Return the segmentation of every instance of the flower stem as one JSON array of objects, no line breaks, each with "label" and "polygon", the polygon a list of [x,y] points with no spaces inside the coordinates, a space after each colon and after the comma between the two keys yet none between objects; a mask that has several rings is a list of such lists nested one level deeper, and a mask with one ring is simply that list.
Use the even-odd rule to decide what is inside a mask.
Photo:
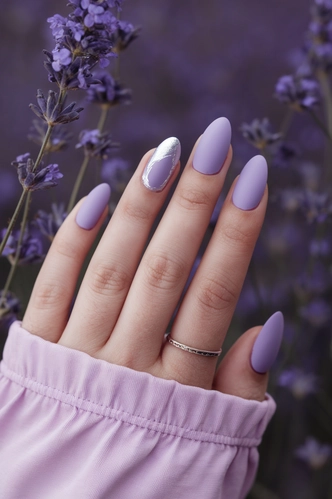
[{"label": "flower stem", "polygon": [[37,169],[42,159],[47,145],[52,132],[53,127],[52,125],[48,125],[48,128],[44,138],[43,143],[40,150],[37,158],[32,171],[35,172]]},{"label": "flower stem", "polygon": [[315,122],[324,133],[329,140],[332,141],[332,137],[329,132],[329,131],[324,124],[318,117],[314,111],[309,111],[311,115]]},{"label": "flower stem", "polygon": [[5,299],[7,293],[9,289],[17,267],[19,261],[22,245],[23,239],[28,217],[29,208],[31,200],[31,192],[24,191],[27,195],[25,202],[24,212],[21,224],[21,229],[16,251],[14,259],[3,290],[2,295],[0,299],[0,309]]},{"label": "flower stem", "polygon": [[[326,106],[326,114],[327,122],[328,134],[331,139],[332,135],[332,95],[330,82],[327,73],[322,70],[318,72],[318,78],[320,82],[323,93]],[[329,184],[331,179],[331,170],[330,166],[332,154],[332,144],[330,140],[326,147],[326,160],[325,177],[324,182]]]},{"label": "flower stem", "polygon": [[[0,257],[2,254],[4,249],[10,235],[15,225],[18,216],[28,192],[27,190],[23,190],[22,194],[17,206],[8,226],[6,233],[0,245]],[[39,165],[43,157],[44,153],[52,132],[53,126],[49,125],[46,133],[40,150],[32,171],[35,172]],[[58,103],[63,102],[66,96],[66,90],[61,90],[58,99]],[[30,196],[28,196],[28,197],[30,201]]]},{"label": "flower stem", "polygon": [[100,132],[102,132],[104,128],[108,115],[109,110],[109,106],[107,104],[106,106],[102,106],[102,110],[99,121],[98,126],[99,127],[97,127]]},{"label": "flower stem", "polygon": [[294,111],[293,110],[289,108],[287,112],[281,125],[281,127],[280,131],[284,138],[286,136],[291,126],[293,119],[294,115]]},{"label": "flower stem", "polygon": [[79,189],[83,180],[86,170],[90,160],[90,156],[86,155],[80,168],[80,170],[75,182],[75,183],[70,199],[67,209],[67,214],[69,214],[72,210],[75,204]]},{"label": "flower stem", "polygon": [[2,254],[8,239],[13,229],[20,211],[23,205],[27,192],[26,190],[23,190],[21,196],[14,213],[11,219],[9,224],[5,235],[1,243],[0,248],[0,257]]},{"label": "flower stem", "polygon": [[[70,199],[67,209],[67,215],[71,212],[75,204],[79,190],[86,172],[88,165],[90,161],[90,156],[86,155],[80,168],[80,170],[75,182],[75,183]],[[110,107],[108,106],[102,106],[102,109],[98,125],[98,131],[102,132],[106,122],[108,115]]]}]

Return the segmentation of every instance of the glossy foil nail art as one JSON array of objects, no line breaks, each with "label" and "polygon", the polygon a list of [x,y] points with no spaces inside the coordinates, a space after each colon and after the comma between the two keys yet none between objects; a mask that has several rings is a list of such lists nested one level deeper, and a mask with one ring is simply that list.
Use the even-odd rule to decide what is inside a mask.
[{"label": "glossy foil nail art", "polygon": [[179,140],[174,137],[170,137],[162,142],[157,148],[143,172],[142,179],[144,186],[150,190],[157,192],[163,190],[170,178],[179,160],[181,153],[181,146]]}]

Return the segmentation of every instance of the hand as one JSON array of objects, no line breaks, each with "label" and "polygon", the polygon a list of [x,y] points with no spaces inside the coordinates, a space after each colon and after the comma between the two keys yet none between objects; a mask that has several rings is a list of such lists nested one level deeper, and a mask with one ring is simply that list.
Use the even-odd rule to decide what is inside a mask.
[{"label": "hand", "polygon": [[[22,324],[26,330],[49,341],[82,351],[96,358],[185,384],[215,390],[249,399],[264,400],[268,376],[266,372],[276,356],[282,337],[282,314],[278,311],[268,322],[259,336],[262,327],[255,327],[244,333],[227,354],[216,371],[217,357],[205,357],[177,348],[165,339],[165,332],[183,291],[225,180],[232,159],[230,124],[224,117],[211,124],[195,146],[164,215],[143,255],[144,248],[153,224],[179,171],[180,143],[174,138],[163,141],[150,162],[154,151],[149,151],[143,158],[120,200],[88,267],[69,318],[70,307],[83,262],[107,214],[110,188],[104,183],[93,190],[87,198],[82,199],[68,216],[56,235],[36,281]],[[195,275],[179,308],[171,333],[174,340],[201,350],[218,351],[223,344],[264,218],[267,202],[267,166],[263,157],[257,156],[251,160],[233,184],[224,203],[214,232]]]}]

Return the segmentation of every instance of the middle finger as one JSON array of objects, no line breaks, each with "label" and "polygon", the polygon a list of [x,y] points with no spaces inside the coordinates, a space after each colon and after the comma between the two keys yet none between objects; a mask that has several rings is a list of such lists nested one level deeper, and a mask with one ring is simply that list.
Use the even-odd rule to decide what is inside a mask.
[{"label": "middle finger", "polygon": [[167,209],[143,257],[128,294],[123,308],[112,335],[100,354],[111,362],[129,366],[139,370],[144,370],[155,362],[159,355],[164,333],[180,297],[197,254],[225,179],[232,157],[232,152],[230,147],[231,129],[229,121],[225,118],[219,118],[208,127],[201,138],[195,151],[191,155]]}]

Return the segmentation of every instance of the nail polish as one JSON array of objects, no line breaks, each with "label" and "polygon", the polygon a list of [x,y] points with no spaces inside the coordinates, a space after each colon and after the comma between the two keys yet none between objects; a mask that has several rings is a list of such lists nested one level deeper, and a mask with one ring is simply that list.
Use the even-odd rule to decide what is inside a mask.
[{"label": "nail polish", "polygon": [[149,190],[158,192],[164,189],[168,182],[180,158],[181,152],[181,146],[179,140],[174,137],[170,137],[162,142],[157,148],[144,170],[142,177],[142,182]]},{"label": "nail polish", "polygon": [[219,173],[226,159],[229,150],[231,139],[231,125],[227,118],[222,117],[215,120],[209,125],[201,137],[196,149],[193,161],[193,168],[197,171],[203,174],[212,175]]},{"label": "nail polish", "polygon": [[100,184],[91,191],[83,202],[76,216],[76,222],[82,229],[90,230],[95,227],[108,203],[110,198],[111,190],[110,186],[105,183]]},{"label": "nail polish", "polygon": [[260,155],[257,155],[250,160],[244,167],[238,179],[233,192],[232,200],[234,205],[242,210],[251,210],[257,207],[262,199],[267,181],[268,173],[268,168],[267,163],[264,157]]},{"label": "nail polish", "polygon": [[252,350],[251,359],[251,365],[254,371],[260,374],[266,373],[272,366],[278,354],[283,337],[284,325],[284,318],[282,312],[278,311],[271,316],[264,325],[256,339]]}]

